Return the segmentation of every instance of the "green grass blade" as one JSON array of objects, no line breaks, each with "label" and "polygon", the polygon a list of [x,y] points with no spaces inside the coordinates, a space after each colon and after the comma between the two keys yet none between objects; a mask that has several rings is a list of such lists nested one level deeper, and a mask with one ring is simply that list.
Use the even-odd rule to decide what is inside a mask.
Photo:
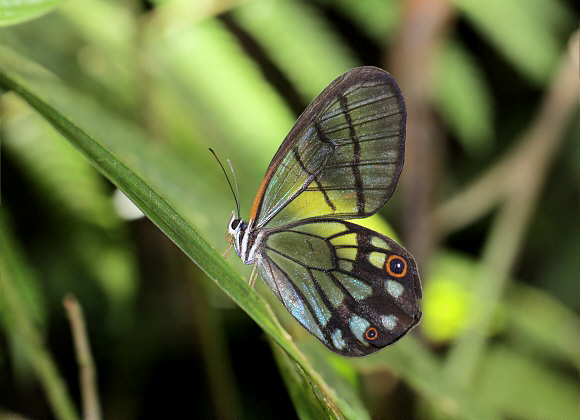
[{"label": "green grass blade", "polygon": [[44,311],[39,302],[31,300],[31,286],[38,283],[25,261],[25,257],[20,253],[18,242],[6,226],[6,215],[3,211],[0,226],[0,248],[2,252],[2,263],[0,267],[0,286],[2,301],[2,309],[0,318],[7,337],[13,346],[23,350],[22,354],[34,371],[46,395],[47,401],[56,417],[63,419],[75,419],[79,418],[76,407],[68,389],[66,383],[45,343],[43,330],[40,326],[45,320],[39,313]]},{"label": "green grass blade", "polygon": [[63,0],[21,0],[17,1],[11,0],[0,0],[0,27],[5,26],[14,25],[34,19],[49,12],[58,6]]},{"label": "green grass blade", "polygon": [[289,355],[304,371],[325,401],[346,418],[352,418],[348,404],[339,398],[332,388],[328,386],[298,349],[280,325],[263,299],[248,287],[245,280],[226,262],[198,232],[179,208],[179,204],[171,199],[171,192],[157,188],[157,184],[165,185],[168,190],[173,183],[179,183],[178,179],[164,179],[161,183],[158,177],[169,176],[171,172],[159,174],[162,161],[171,162],[177,161],[168,151],[156,148],[142,139],[136,141],[134,133],[127,132],[124,136],[114,134],[116,124],[113,118],[101,121],[102,129],[111,135],[96,135],[79,123],[73,122],[73,114],[79,122],[76,111],[88,105],[59,82],[42,70],[8,50],[2,49],[2,55],[9,58],[0,65],[0,86],[8,90],[13,90],[48,121],[78,149],[83,153],[96,168],[120,189],[180,248]]},{"label": "green grass blade", "polygon": [[323,16],[307,3],[292,1],[280,2],[276,0],[247,2],[233,12],[233,16],[237,23],[250,33],[297,89],[305,102],[309,102],[323,90],[333,78],[360,64],[355,58],[355,53],[347,48]]}]

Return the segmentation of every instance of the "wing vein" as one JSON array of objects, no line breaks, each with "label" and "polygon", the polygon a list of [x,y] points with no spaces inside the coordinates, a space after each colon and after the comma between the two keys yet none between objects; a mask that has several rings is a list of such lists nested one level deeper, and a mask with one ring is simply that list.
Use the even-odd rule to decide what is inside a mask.
[{"label": "wing vein", "polygon": [[[342,130],[346,128],[350,128],[352,126],[359,126],[369,122],[372,122],[383,118],[387,118],[398,114],[402,114],[400,110],[396,110],[395,112],[389,114],[385,113],[381,113],[366,117],[357,119],[356,123],[352,122],[352,118],[347,118],[347,123],[340,124],[335,127],[331,128],[325,130],[325,134],[331,134]],[[350,116],[345,109],[345,116]]]},{"label": "wing vein", "polygon": [[360,161],[360,155],[361,151],[360,144],[357,138],[351,116],[348,112],[348,101],[346,96],[340,96],[340,105],[343,110],[349,127],[350,137],[354,144],[353,159],[353,174],[355,181],[357,200],[357,210],[359,215],[364,215],[364,195],[362,179],[358,165]]},{"label": "wing vein", "polygon": [[[364,100],[353,102],[349,105],[349,111],[355,110],[360,108],[364,106],[371,105],[397,96],[393,93],[385,93],[387,94],[380,95]],[[342,114],[342,110],[338,109],[339,110],[332,111],[325,114],[324,117],[320,118],[319,122],[324,122],[329,120]]]}]

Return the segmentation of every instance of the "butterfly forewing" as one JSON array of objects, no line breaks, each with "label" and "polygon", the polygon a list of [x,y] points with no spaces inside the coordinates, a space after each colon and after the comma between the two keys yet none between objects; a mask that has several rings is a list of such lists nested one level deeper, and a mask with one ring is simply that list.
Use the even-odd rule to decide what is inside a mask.
[{"label": "butterfly forewing", "polygon": [[303,113],[279,149],[269,167],[254,204],[250,220],[254,220],[257,227],[270,227],[281,226],[294,220],[312,217],[366,217],[376,212],[386,201],[394,190],[403,166],[406,113],[401,93],[394,79],[385,71],[370,66],[352,70],[339,78],[323,91]]},{"label": "butterfly forewing", "polygon": [[374,352],[396,341],[419,321],[421,314],[418,304],[421,293],[417,268],[411,255],[391,239],[361,226],[337,219],[311,219],[296,222],[277,229],[270,229],[265,232],[257,264],[263,278],[293,316],[332,351],[348,356],[363,356]]}]

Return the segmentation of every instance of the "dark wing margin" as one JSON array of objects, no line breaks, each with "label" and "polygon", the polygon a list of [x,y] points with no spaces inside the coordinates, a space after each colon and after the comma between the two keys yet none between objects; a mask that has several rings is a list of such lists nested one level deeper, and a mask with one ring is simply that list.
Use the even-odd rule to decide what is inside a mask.
[{"label": "dark wing margin", "polygon": [[373,67],[358,67],[344,74],[331,83],[303,112],[275,155],[260,186],[252,208],[250,219],[259,227],[276,227],[300,218],[324,217],[359,218],[370,216],[380,209],[391,196],[397,184],[404,160],[406,111],[402,95],[394,78],[386,71]]}]

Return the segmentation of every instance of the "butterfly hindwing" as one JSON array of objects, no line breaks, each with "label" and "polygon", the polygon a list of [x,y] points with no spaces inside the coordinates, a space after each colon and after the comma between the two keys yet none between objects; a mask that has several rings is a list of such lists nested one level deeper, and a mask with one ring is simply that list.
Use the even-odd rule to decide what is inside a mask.
[{"label": "butterfly hindwing", "polygon": [[363,67],[351,70],[337,79],[322,92],[303,113],[284,141],[270,164],[253,205],[250,221],[254,221],[255,227],[277,227],[300,218],[335,216],[345,218],[354,217],[361,218],[375,213],[387,200],[394,190],[403,165],[406,113],[402,95],[394,79],[384,70],[372,67]]},{"label": "butterfly hindwing", "polygon": [[266,282],[292,315],[307,329],[334,352],[348,356],[363,356],[374,352],[396,341],[419,321],[421,314],[418,304],[421,292],[417,268],[412,256],[403,248],[387,237],[364,227],[337,219],[311,219],[296,222],[277,229],[267,229],[264,233],[257,261],[259,271]]}]

